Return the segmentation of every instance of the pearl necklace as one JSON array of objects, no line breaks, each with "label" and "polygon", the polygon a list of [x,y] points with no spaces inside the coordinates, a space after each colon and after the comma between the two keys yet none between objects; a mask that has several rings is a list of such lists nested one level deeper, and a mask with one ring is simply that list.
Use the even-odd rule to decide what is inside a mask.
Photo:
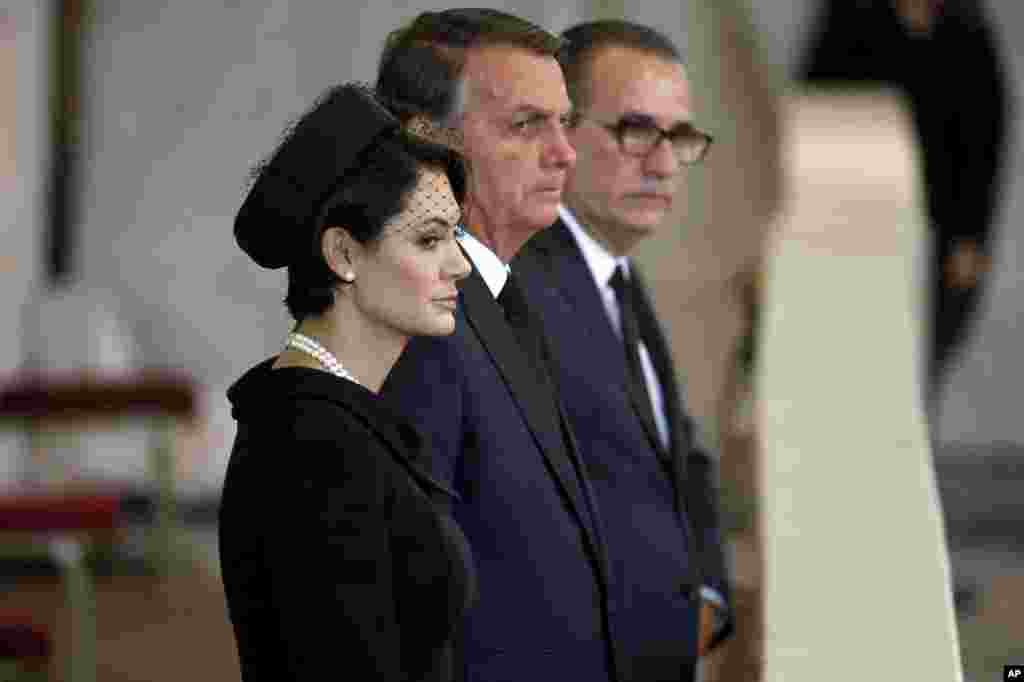
[{"label": "pearl necklace", "polygon": [[287,338],[285,348],[291,347],[312,356],[320,363],[323,368],[332,374],[355,383],[359,383],[354,377],[340,362],[336,357],[315,339],[297,332],[291,332]]}]

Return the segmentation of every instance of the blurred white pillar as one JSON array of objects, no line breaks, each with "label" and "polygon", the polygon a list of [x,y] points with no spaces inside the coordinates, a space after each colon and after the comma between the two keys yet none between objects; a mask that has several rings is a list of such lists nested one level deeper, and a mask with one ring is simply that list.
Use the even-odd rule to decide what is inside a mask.
[{"label": "blurred white pillar", "polygon": [[646,269],[658,310],[667,328],[680,375],[686,386],[688,407],[713,445],[717,444],[723,413],[730,412],[735,345],[744,331],[743,307],[737,297],[736,279],[760,264],[765,235],[780,204],[780,190],[778,99],[781,85],[779,76],[764,62],[746,5],[742,0],[691,0],[684,10],[685,53],[696,124],[710,131],[716,138],[707,158],[701,165],[685,169],[674,207],[658,235],[639,244],[635,254]]},{"label": "blurred white pillar", "polygon": [[945,534],[920,394],[918,350],[922,318],[919,269],[925,232],[917,161],[908,119],[899,99],[882,93],[795,96],[788,108],[785,155],[790,192],[769,258],[760,387],[763,466],[766,620],[765,680],[785,682],[887,680],[962,680]]}]

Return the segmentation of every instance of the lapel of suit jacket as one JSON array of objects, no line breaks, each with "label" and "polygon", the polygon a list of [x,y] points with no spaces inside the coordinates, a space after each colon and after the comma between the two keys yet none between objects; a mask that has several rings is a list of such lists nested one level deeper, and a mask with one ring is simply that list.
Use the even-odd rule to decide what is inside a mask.
[{"label": "lapel of suit jacket", "polygon": [[[635,304],[639,327],[647,332],[644,339],[662,387],[665,414],[668,422],[670,443],[669,464],[673,476],[678,508],[686,513],[681,520],[686,528],[692,555],[703,563],[704,549],[703,535],[693,525],[694,516],[691,500],[694,492],[690,490],[686,467],[686,461],[690,451],[692,436],[687,419],[683,416],[683,408],[674,372],[674,367],[666,339],[659,324],[644,280],[638,268],[634,268],[632,273],[635,278],[636,289]],[[704,566],[695,560],[691,565],[692,579],[696,585],[702,584]]]},{"label": "lapel of suit jacket", "polygon": [[551,227],[534,237],[530,243],[531,247],[543,253],[546,261],[544,265],[548,280],[561,297],[576,314],[572,324],[585,324],[588,328],[588,345],[595,356],[604,358],[622,357],[614,366],[619,385],[624,387],[626,383],[626,364],[621,341],[615,332],[609,319],[599,290],[594,282],[593,276],[574,238],[566,225],[560,220]]},{"label": "lapel of suit jacket", "polygon": [[588,508],[583,499],[581,489],[571,453],[567,452],[561,429],[559,406],[556,397],[543,390],[534,379],[536,372],[520,347],[505,319],[502,310],[475,267],[471,274],[459,284],[466,320],[472,327],[504,379],[521,414],[539,449],[548,463],[579,521],[586,530],[592,544],[598,546]]},{"label": "lapel of suit jacket", "polygon": [[[628,379],[623,342],[613,329],[599,289],[580,248],[568,227],[560,220],[545,233],[545,238],[536,245],[543,249],[548,249],[551,257],[558,265],[551,274],[557,282],[564,298],[568,299],[581,320],[590,321],[594,335],[591,339],[598,347],[593,350],[604,361],[609,358],[618,358],[615,366],[620,385],[630,401],[656,454],[663,463],[668,464],[669,454],[662,445],[653,416],[653,407],[645,395],[638,395],[630,388],[631,383]],[[659,380],[664,384],[663,375],[659,370]]]},{"label": "lapel of suit jacket", "polygon": [[[607,363],[606,358],[618,358],[619,389],[626,395],[644,427],[648,440],[672,481],[676,497],[676,504],[692,556],[700,556],[702,543],[689,522],[689,495],[686,483],[685,460],[689,450],[689,433],[681,413],[680,399],[675,380],[674,371],[666,340],[657,321],[643,278],[635,264],[630,273],[636,278],[637,292],[635,303],[638,322],[653,338],[644,340],[663,391],[664,407],[669,427],[669,451],[662,447],[655,425],[643,416],[628,388],[624,352],[621,339],[614,331],[592,273],[575,239],[567,226],[560,220],[550,228],[532,239],[530,246],[541,253],[546,261],[544,265],[550,281],[556,282],[559,294],[575,312],[573,323],[587,324],[589,328],[588,344],[595,355]],[[691,580],[695,586],[701,584],[701,569],[694,560],[691,564]]]}]

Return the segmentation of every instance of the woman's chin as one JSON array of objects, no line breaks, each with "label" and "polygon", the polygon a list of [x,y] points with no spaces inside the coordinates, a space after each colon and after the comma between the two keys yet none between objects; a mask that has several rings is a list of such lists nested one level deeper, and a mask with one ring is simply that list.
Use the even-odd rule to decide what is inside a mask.
[{"label": "woman's chin", "polygon": [[448,316],[448,318],[441,326],[441,330],[437,335],[443,336],[447,336],[453,334],[456,326],[454,313]]}]

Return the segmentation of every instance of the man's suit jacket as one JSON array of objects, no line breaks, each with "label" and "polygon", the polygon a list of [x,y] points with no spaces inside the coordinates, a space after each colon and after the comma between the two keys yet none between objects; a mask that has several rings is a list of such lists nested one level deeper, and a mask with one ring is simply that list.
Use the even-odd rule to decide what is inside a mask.
[{"label": "man's suit jacket", "polygon": [[608,600],[608,572],[594,500],[555,394],[544,386],[518,344],[500,308],[477,270],[461,283],[455,334],[449,337],[417,337],[411,341],[386,380],[381,393],[412,421],[432,447],[432,468],[436,476],[452,485],[462,498],[453,511],[470,542],[476,563],[480,595],[464,626],[463,654],[467,680],[615,680],[607,615],[616,605]]},{"label": "man's suit jacket", "polygon": [[[613,615],[613,630],[620,634],[623,678],[640,682],[692,679],[696,655],[700,584],[728,595],[708,458],[694,449],[692,423],[684,413],[669,350],[641,281],[635,306],[640,325],[657,332],[644,340],[661,385],[670,435],[669,449],[664,448],[649,417],[642,418],[627,387],[625,351],[613,328],[588,265],[568,227],[561,221],[532,238],[512,263],[529,300],[539,310],[551,347],[559,390],[601,508],[608,554],[622,606]],[[634,266],[631,276],[640,277]]]}]

